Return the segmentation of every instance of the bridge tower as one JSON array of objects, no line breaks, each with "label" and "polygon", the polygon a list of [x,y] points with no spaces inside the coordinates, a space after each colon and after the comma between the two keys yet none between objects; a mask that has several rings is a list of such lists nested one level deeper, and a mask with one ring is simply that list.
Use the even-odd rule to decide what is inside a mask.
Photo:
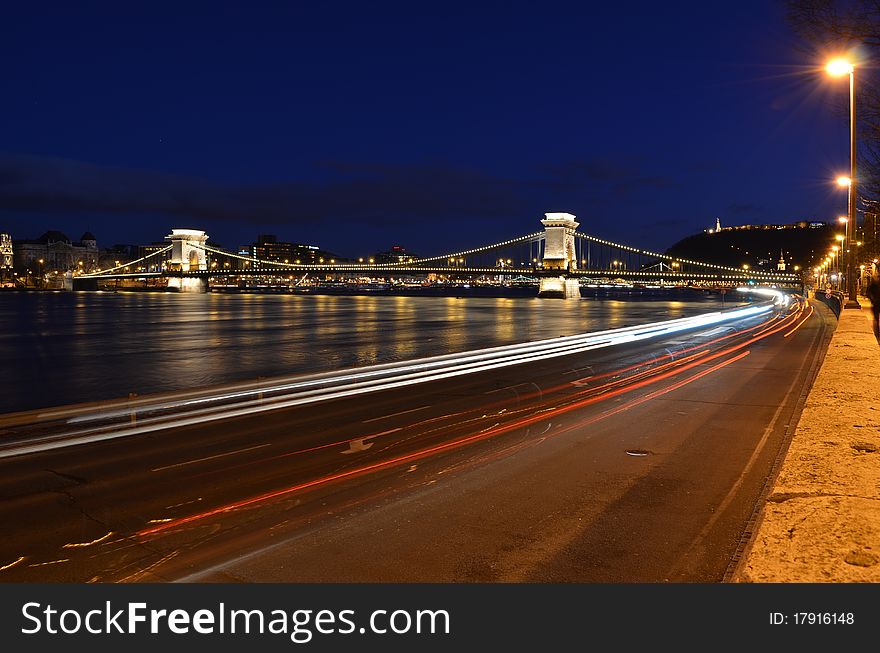
[{"label": "bridge tower", "polygon": [[[169,271],[182,273],[208,270],[207,253],[204,248],[208,237],[204,231],[192,229],[182,229],[176,228],[164,238],[171,241],[172,246],[169,264]],[[182,292],[207,292],[207,279],[203,277],[187,276],[183,273],[180,277],[170,277],[168,283],[169,288],[175,288]]]},{"label": "bridge tower", "polygon": [[545,238],[543,266],[546,276],[541,277],[538,297],[573,298],[580,298],[580,289],[578,280],[568,275],[577,269],[577,261],[574,235],[579,224],[572,213],[545,213],[545,219],[541,220],[545,230]]}]

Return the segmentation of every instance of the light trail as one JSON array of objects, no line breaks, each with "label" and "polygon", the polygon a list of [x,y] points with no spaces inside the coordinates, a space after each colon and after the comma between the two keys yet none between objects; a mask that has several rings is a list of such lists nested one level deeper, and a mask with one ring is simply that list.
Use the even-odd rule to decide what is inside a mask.
[{"label": "light trail", "polygon": [[[547,419],[636,389],[678,374],[704,362],[700,360],[684,367],[644,381],[631,387],[623,388],[560,407],[552,413],[541,413],[504,425],[497,425],[462,438],[443,443],[387,460],[329,475],[227,504],[199,513],[165,522],[160,525],[138,531],[135,535],[142,538],[158,534],[214,516],[260,504],[305,490],[369,473],[398,466],[428,457],[437,453],[458,448],[465,445],[497,436]],[[745,351],[737,356],[717,364],[681,381],[598,416],[590,421],[596,421],[672,391],[718,370],[746,356],[750,353]],[[716,358],[726,355],[729,351],[721,351],[710,358]],[[565,430],[582,427],[582,422]]]},{"label": "light trail", "polygon": [[808,314],[791,330],[784,334],[784,337],[788,337],[797,331],[810,317],[814,311],[814,307],[810,306]]},{"label": "light trail", "polygon": [[0,571],[4,571],[9,569],[17,565],[26,560],[26,556],[19,556],[17,559],[10,563],[0,566]]},{"label": "light trail", "polygon": [[[69,418],[68,423],[77,424],[118,419],[119,423],[51,434],[9,444],[0,451],[0,458],[15,456],[195,425],[237,417],[249,416],[292,407],[435,381],[645,340],[722,323],[764,316],[773,312],[774,308],[769,302],[729,310],[638,326],[428,358],[353,371],[349,370],[276,385],[264,384],[249,389],[139,407],[139,411],[128,407],[109,411],[91,408],[92,413]],[[149,413],[175,408],[181,413],[156,417],[143,417]],[[230,406],[209,405],[238,400]],[[49,412],[56,420],[62,411]],[[267,392],[281,395],[266,399]]]},{"label": "light trail", "polygon": [[[257,504],[328,483],[415,461],[434,454],[499,435],[540,422],[679,376],[685,372],[731,354],[735,355],[676,382],[594,416],[579,421],[575,424],[545,437],[549,437],[594,423],[666,394],[726,367],[748,356],[751,352],[741,350],[788,327],[803,310],[799,309],[783,318],[771,329],[765,329],[744,342],[732,345],[712,354],[706,349],[676,361],[670,361],[650,370],[651,374],[641,372],[631,377],[610,382],[598,387],[586,388],[579,394],[591,393],[591,396],[556,405],[548,409],[541,409],[540,405],[533,407],[529,416],[504,424],[496,424],[465,437],[436,445],[419,451],[354,469],[335,473],[290,487],[263,494],[139,531],[136,535],[142,537],[153,535],[209,517]],[[337,446],[343,442],[336,442],[331,444],[285,454],[294,455],[330,446]],[[722,336],[714,341],[728,340],[729,336]],[[758,328],[753,327],[740,335]],[[673,367],[662,373],[656,372]],[[417,428],[417,423],[408,428]],[[692,346],[688,351],[698,348]]]},{"label": "light trail", "polygon": [[93,540],[85,542],[73,543],[68,543],[63,545],[62,548],[82,548],[98,544],[107,540],[114,534],[112,530],[104,535]]}]

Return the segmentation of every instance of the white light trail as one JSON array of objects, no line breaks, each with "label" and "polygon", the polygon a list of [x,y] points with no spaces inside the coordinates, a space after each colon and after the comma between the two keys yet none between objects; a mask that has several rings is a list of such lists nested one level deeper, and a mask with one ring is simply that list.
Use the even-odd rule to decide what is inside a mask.
[{"label": "white light trail", "polygon": [[8,444],[0,450],[0,458],[190,426],[397,388],[435,381],[635,342],[723,323],[772,314],[775,306],[766,301],[760,304],[684,318],[630,327],[414,360],[284,380],[195,393],[178,400],[144,399],[136,406],[120,401],[108,410],[93,406],[26,414],[33,421],[64,420],[73,430],[51,433]]}]

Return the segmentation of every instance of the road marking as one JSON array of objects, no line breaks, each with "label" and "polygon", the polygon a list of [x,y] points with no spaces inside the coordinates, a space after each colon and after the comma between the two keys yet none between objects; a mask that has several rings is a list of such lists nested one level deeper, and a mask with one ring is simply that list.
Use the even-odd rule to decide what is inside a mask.
[{"label": "road marking", "polygon": [[742,472],[718,506],[713,512],[712,516],[682,555],[670,572],[670,576],[681,573],[686,560],[697,546],[705,540],[714,525],[733,501],[736,494],[744,483],[746,477],[754,466],[776,426],[777,422],[787,405],[792,394],[796,389],[801,390],[803,386],[798,381],[808,360],[805,356],[789,388],[763,433],[761,438],[752,453]]},{"label": "road marking", "polygon": [[271,443],[267,443],[258,445],[233,451],[188,461],[151,469],[152,472],[155,472],[178,467],[184,466],[235,454],[270,446]]},{"label": "road marking", "polygon": [[[473,434],[388,460],[380,461],[361,467],[339,472],[291,486],[274,490],[188,516],[175,519],[167,523],[138,531],[135,535],[141,538],[151,536],[183,525],[290,495],[294,493],[377,470],[395,467],[402,463],[425,458],[439,452],[453,449],[500,434],[510,432],[544,419],[542,415],[538,414],[503,426],[499,423]],[[749,343],[745,343],[706,358],[702,358],[683,367],[636,384],[630,388],[625,388],[563,406],[556,410],[562,414],[645,386],[681,373],[697,365],[705,365],[708,361],[725,355]],[[631,405],[639,404],[679,388],[747,356],[751,352],[747,351],[665,388],[648,394],[631,404],[619,407],[595,418],[579,423],[585,424],[626,409]],[[557,433],[565,432],[580,425],[576,425]]]},{"label": "road marking", "polygon": [[426,409],[431,407],[430,405],[426,405],[421,407],[412,409],[378,417],[363,421],[364,424],[394,417]]},{"label": "road marking", "polygon": [[360,438],[356,438],[348,441],[349,448],[340,452],[343,454],[350,454],[364,451],[372,447],[373,443],[365,441],[381,436],[397,432],[403,430],[401,426],[400,427]]},{"label": "road marking", "polygon": [[[256,504],[266,500],[284,496],[294,492],[377,469],[383,469],[395,466],[401,462],[424,458],[433,452],[457,448],[456,446],[483,439],[486,434],[481,432],[459,440],[442,444],[387,461],[317,479],[295,486],[274,491],[255,497],[212,509],[203,513],[182,518],[171,524],[154,527],[135,533],[136,537],[142,538],[206,518]],[[289,539],[253,550],[229,562],[224,562],[172,580],[177,583],[198,581],[217,571],[225,569],[235,562],[239,564],[286,546],[302,535],[296,535]],[[677,389],[725,367],[730,364],[749,355],[747,351],[676,383],[630,402],[630,405],[637,405]],[[588,423],[592,423],[626,410],[630,406],[623,406],[605,412],[585,422],[581,422],[556,433],[558,435]],[[426,481],[425,486],[436,484],[436,478]],[[440,471],[439,475],[454,468],[449,467]],[[506,427],[502,427],[499,432],[505,432]],[[222,526],[217,523],[214,528],[218,529]]]}]

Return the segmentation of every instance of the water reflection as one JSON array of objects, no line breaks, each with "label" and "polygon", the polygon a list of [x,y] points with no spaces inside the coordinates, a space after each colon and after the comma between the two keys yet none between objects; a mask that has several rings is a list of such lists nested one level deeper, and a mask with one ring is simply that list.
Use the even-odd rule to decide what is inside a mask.
[{"label": "water reflection", "polygon": [[380,296],[355,297],[333,296],[121,293],[1,293],[0,298],[0,359],[5,373],[0,378],[0,412],[103,399],[215,384],[227,381],[356,366],[577,333],[690,315],[719,307],[718,302],[600,300],[558,301],[529,298],[480,298]]}]

